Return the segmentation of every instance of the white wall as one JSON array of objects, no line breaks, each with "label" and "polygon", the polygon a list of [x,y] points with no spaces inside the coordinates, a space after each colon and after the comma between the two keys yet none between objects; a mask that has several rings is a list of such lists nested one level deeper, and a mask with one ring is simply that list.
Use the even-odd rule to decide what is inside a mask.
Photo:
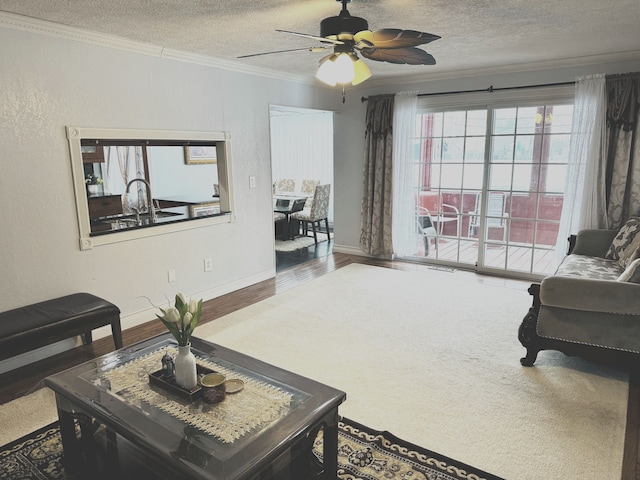
[{"label": "white wall", "polygon": [[[141,318],[154,318],[145,295],[158,305],[180,290],[197,297],[211,298],[274,276],[275,266],[272,213],[269,132],[269,103],[327,109],[339,101],[331,90],[228,71],[204,65],[176,61],[22,30],[0,27],[0,228],[0,311],[83,290],[107,299],[121,308],[124,326]],[[69,151],[65,133],[66,125],[90,127],[219,131],[230,131],[237,222],[102,246],[80,252]],[[213,272],[204,273],[203,258],[213,257]],[[167,269],[176,269],[177,282],[167,283]],[[249,189],[249,175],[257,176],[257,188]]]}]

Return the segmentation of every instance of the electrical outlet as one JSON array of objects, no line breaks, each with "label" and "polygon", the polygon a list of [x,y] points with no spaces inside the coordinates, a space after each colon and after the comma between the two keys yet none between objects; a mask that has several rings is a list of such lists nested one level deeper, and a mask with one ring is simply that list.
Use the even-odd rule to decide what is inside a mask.
[{"label": "electrical outlet", "polygon": [[167,273],[168,282],[171,283],[176,281],[176,273],[175,269],[169,269]]},{"label": "electrical outlet", "polygon": [[249,185],[251,189],[256,188],[256,177],[253,175],[252,174],[249,178]]},{"label": "electrical outlet", "polygon": [[209,257],[204,259],[204,270],[205,272],[209,272],[212,271],[213,267],[213,265],[212,258]]}]

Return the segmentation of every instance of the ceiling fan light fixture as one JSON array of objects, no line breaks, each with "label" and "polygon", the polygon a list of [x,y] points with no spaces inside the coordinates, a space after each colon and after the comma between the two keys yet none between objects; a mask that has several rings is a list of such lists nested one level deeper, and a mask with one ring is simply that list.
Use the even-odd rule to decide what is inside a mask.
[{"label": "ceiling fan light fixture", "polygon": [[354,54],[353,55],[355,58],[353,65],[354,67],[354,77],[351,83],[355,86],[361,83],[370,78],[372,74],[370,70],[364,61],[360,59]]},{"label": "ceiling fan light fixture", "polygon": [[334,53],[324,60],[321,64],[316,74],[316,78],[331,86],[335,86],[337,83],[346,84],[351,83],[356,75],[355,70],[354,62],[349,53]]}]

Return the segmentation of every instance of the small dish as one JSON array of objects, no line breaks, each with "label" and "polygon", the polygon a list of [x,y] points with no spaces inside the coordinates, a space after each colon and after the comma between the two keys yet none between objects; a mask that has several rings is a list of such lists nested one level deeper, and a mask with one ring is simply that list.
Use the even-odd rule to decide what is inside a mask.
[{"label": "small dish", "polygon": [[236,393],[240,391],[244,388],[244,383],[242,380],[238,379],[231,379],[226,381],[225,382],[226,392],[227,394],[231,394]]}]

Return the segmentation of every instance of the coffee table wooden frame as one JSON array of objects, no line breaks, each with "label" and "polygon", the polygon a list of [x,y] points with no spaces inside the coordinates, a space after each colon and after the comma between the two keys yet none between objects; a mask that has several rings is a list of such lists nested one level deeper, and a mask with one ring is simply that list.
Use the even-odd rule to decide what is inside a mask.
[{"label": "coffee table wooden frame", "polygon": [[[160,478],[186,478],[216,480],[251,480],[269,477],[285,463],[291,478],[300,479],[310,476],[311,448],[317,432],[323,429],[323,469],[320,475],[323,480],[335,480],[337,475],[338,407],[346,398],[346,393],[224,347],[196,338],[191,339],[193,350],[206,355],[213,361],[217,358],[264,378],[273,380],[275,384],[286,385],[305,394],[305,400],[273,424],[247,439],[243,440],[243,447],[226,456],[224,445],[215,445],[215,440],[207,436],[204,449],[181,431],[170,429],[153,415],[135,409],[87,380],[91,376],[103,370],[136,358],[137,352],[148,351],[150,347],[172,341],[172,336],[165,334],[92,360],[45,379],[45,384],[55,392],[66,467],[96,477],[104,475],[113,478],[122,475],[118,451],[125,444],[135,449],[135,456]],[[99,462],[94,434],[101,427],[106,434],[106,451],[101,453],[108,461]],[[181,456],[171,449],[177,442],[185,452],[200,449],[197,461]]]}]

